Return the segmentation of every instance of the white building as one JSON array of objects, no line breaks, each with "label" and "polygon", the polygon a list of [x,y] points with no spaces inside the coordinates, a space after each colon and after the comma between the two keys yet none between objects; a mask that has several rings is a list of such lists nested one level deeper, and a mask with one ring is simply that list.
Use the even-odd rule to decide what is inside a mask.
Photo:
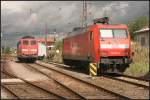
[{"label": "white building", "polygon": [[140,30],[134,32],[136,35],[137,33],[136,37],[137,41],[140,45],[145,47],[149,47],[149,27],[144,27],[146,28],[143,28]]}]

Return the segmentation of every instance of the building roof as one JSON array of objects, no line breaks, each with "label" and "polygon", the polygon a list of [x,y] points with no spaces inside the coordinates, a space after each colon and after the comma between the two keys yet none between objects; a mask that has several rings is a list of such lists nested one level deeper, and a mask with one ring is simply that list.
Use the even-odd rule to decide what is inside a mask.
[{"label": "building roof", "polygon": [[143,28],[139,30],[134,32],[135,33],[140,33],[149,31],[149,27],[145,27],[147,28]]},{"label": "building roof", "polygon": [[[47,41],[54,42],[56,40],[53,38],[47,38]],[[45,38],[35,38],[39,41],[45,41]]]}]

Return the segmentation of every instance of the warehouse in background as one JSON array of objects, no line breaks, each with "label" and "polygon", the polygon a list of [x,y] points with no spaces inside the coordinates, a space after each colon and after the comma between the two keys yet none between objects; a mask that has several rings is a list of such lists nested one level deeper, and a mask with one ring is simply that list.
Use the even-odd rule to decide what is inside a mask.
[{"label": "warehouse in background", "polygon": [[145,27],[140,30],[134,32],[136,35],[137,33],[136,39],[137,41],[141,46],[149,48],[149,27]]}]

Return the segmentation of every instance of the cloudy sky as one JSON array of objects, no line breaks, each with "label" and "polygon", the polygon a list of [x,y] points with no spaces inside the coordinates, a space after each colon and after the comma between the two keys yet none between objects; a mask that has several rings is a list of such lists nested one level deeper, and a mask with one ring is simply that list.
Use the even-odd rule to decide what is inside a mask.
[{"label": "cloudy sky", "polygon": [[[1,28],[3,33],[8,33],[10,34],[16,32],[28,32],[43,31],[44,29],[45,22],[47,21],[49,31],[53,31],[55,29],[59,31],[68,31],[72,30],[72,27],[75,27],[81,25],[80,20],[81,22],[82,6],[82,1],[31,1],[2,1],[1,6]],[[147,1],[108,1],[87,1],[88,15],[88,23],[90,24],[93,18],[97,18],[106,15],[110,17],[110,21],[114,22],[115,23],[125,23],[130,20],[133,19],[138,16],[145,15],[149,15],[149,2]]]},{"label": "cloudy sky", "polygon": [[[82,5],[82,1],[1,1],[1,32],[4,34],[11,34],[11,35],[15,34],[28,33],[33,33],[40,32],[40,33],[44,32],[45,22],[47,22],[48,30],[49,32],[53,32],[56,29],[57,32],[67,32],[71,31],[73,27],[76,27],[81,25]],[[139,16],[146,15],[144,16],[149,16],[149,1],[87,1],[88,18],[88,24],[92,24],[92,19],[97,18],[99,18],[105,16],[109,16],[111,22],[114,23],[126,23],[129,21],[134,19]]]}]

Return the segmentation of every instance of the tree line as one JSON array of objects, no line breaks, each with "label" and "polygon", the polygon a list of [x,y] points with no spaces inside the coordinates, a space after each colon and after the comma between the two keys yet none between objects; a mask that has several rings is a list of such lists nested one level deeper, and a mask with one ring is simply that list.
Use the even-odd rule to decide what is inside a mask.
[{"label": "tree line", "polygon": [[134,32],[139,30],[145,27],[146,26],[150,27],[149,26],[149,18],[146,16],[139,16],[141,17],[137,17],[136,19],[129,22],[128,23],[127,25],[129,29],[129,31],[131,35],[131,39],[133,40],[137,39],[136,38],[135,39],[136,35]]}]

